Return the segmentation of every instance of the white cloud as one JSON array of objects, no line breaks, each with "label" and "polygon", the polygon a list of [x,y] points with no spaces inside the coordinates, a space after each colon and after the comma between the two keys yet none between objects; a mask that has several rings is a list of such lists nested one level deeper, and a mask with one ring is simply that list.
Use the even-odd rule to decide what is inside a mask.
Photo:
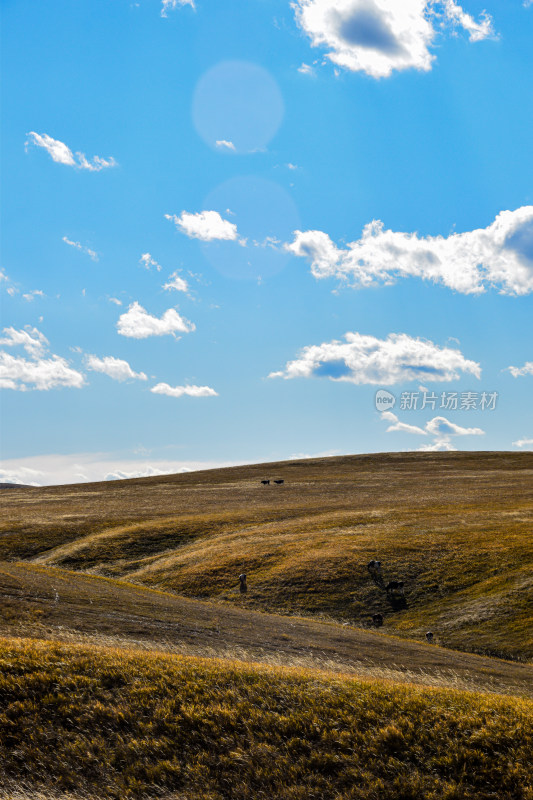
[{"label": "white cloud", "polygon": [[153,266],[157,271],[161,271],[161,267],[156,260],[152,257],[150,253],[144,253],[139,260],[139,264],[148,270],[150,270]]},{"label": "white cloud", "polygon": [[420,451],[434,452],[439,451],[455,451],[457,448],[451,443],[450,438],[456,436],[484,435],[485,432],[479,428],[465,428],[456,424],[441,416],[435,417],[427,422],[424,428],[401,422],[393,412],[389,411],[381,412],[381,419],[392,423],[387,429],[386,433],[393,432],[400,432],[425,436],[430,435],[435,437],[434,441],[430,444],[424,445],[419,448]]},{"label": "white cloud", "polygon": [[310,75],[314,75],[315,73],[314,67],[304,62],[304,64],[303,62],[299,68],[298,66],[298,70],[301,74]]},{"label": "white cloud", "polygon": [[174,271],[169,277],[167,281],[162,288],[167,291],[176,290],[176,291],[187,292],[189,291],[189,287],[186,280],[179,275],[177,271]]},{"label": "white cloud", "polygon": [[0,269],[0,282],[3,281],[9,281],[9,279],[6,273],[5,273],[4,269]]},{"label": "white cloud", "polygon": [[484,435],[485,432],[479,428],[465,428],[449,421],[444,417],[439,416],[432,419],[425,426],[428,433],[437,437],[459,436],[472,435]]},{"label": "white cloud", "polygon": [[108,299],[110,303],[112,303],[118,306],[122,306],[122,301],[117,298],[113,297],[109,297]]},{"label": "white cloud", "polygon": [[533,291],[533,206],[525,206],[513,211],[502,211],[489,227],[464,233],[454,233],[447,237],[439,236],[418,237],[417,233],[408,233],[385,230],[382,222],[374,221],[365,226],[361,239],[348,244],[346,249],[337,248],[326,233],[316,230],[304,232],[296,231],[294,241],[286,246],[287,250],[297,256],[308,258],[311,262],[311,272],[317,278],[335,277],[356,287],[395,283],[398,278],[416,277],[442,284],[461,293],[480,293],[493,286],[503,294],[523,295]]},{"label": "white cloud", "polygon": [[215,142],[217,148],[225,150],[236,151],[236,149],[234,143],[230,141],[226,140],[216,140],[216,144]]},{"label": "white cloud", "polygon": [[195,325],[181,316],[175,309],[171,308],[164,312],[161,319],[151,315],[136,301],[129,306],[128,311],[121,315],[117,323],[118,333],[124,336],[138,339],[169,334],[173,335],[177,332],[186,333],[195,331]]},{"label": "white cloud", "polygon": [[523,367],[517,367],[511,366],[506,369],[512,374],[512,376],[516,378],[520,376],[529,375],[533,375],[533,362],[526,362]]},{"label": "white cloud", "polygon": [[0,346],[23,346],[27,353],[34,357],[42,355],[46,350],[49,343],[46,337],[37,329],[27,325],[24,330],[17,330],[13,327],[3,328],[4,337],[0,339]]},{"label": "white cloud", "polygon": [[458,450],[448,439],[436,439],[433,443],[427,444],[420,447],[417,451],[424,452],[432,452],[445,451],[449,452]]},{"label": "white cloud", "polygon": [[37,470],[25,467],[16,467],[9,469],[0,468],[0,482],[21,485],[37,486],[41,485],[37,479],[42,477],[43,473]]},{"label": "white cloud", "polygon": [[78,388],[82,387],[85,383],[83,374],[70,367],[66,360],[56,355],[46,358],[31,360],[12,356],[4,352],[0,352],[0,388],[24,391],[29,389],[44,390],[61,387]]},{"label": "white cloud", "polygon": [[36,297],[45,297],[44,291],[40,290],[33,290],[29,292],[22,295],[23,299],[28,302],[32,302],[35,298]]},{"label": "white cloud", "polygon": [[442,27],[461,27],[466,30],[471,41],[477,41],[493,35],[492,21],[485,12],[478,23],[452,0],[353,0],[294,0],[292,4],[297,23],[310,39],[313,47],[327,48],[326,57],[337,66],[352,71],[362,71],[375,78],[386,77],[396,70],[415,69],[425,71],[430,70],[435,56],[429,51],[436,36],[435,23]]},{"label": "white cloud", "polygon": [[513,442],[513,446],[520,447],[526,447],[533,446],[533,438],[524,438]]},{"label": "white cloud", "polygon": [[95,155],[91,161],[87,160],[86,155],[78,151],[74,154],[67,145],[60,141],[54,139],[47,134],[39,134],[32,131],[27,134],[31,139],[26,142],[26,146],[32,144],[45,149],[49,154],[54,162],[63,164],[80,169],[85,169],[91,171],[99,171],[106,168],[117,166],[117,163],[113,157],[105,159]]},{"label": "white cloud", "polygon": [[35,485],[51,485],[98,481],[115,478],[143,477],[152,475],[175,474],[185,472],[237,465],[237,462],[178,460],[168,458],[126,457],[122,454],[110,452],[95,452],[97,453],[49,454],[2,460],[0,468],[0,481],[23,483]]},{"label": "white cloud", "polygon": [[381,413],[381,418],[392,423],[388,428],[386,432],[396,432],[396,431],[422,435],[427,435],[427,432],[423,429],[417,426],[407,424],[399,421],[398,417],[393,412],[388,411]]},{"label": "white cloud", "polygon": [[193,397],[201,397],[218,396],[218,393],[213,389],[207,386],[198,386],[192,385],[172,387],[166,383],[160,383],[150,389],[151,393],[166,395],[172,397],[178,398],[185,395]]},{"label": "white cloud", "polygon": [[172,11],[177,8],[182,7],[188,5],[195,9],[195,4],[194,0],[162,0],[161,17],[166,18],[168,15],[168,11]]},{"label": "white cloud", "polygon": [[62,241],[88,255],[94,261],[98,261],[98,254],[93,250],[83,245],[79,242],[68,239],[66,236],[62,236]]},{"label": "white cloud", "polygon": [[476,22],[472,16],[464,11],[454,0],[445,0],[444,5],[444,14],[451,24],[457,26],[462,27],[469,35],[469,40],[472,42],[479,41],[494,36],[494,31],[491,18],[484,10],[480,16],[480,21]]},{"label": "white cloud", "polygon": [[211,210],[195,213],[190,213],[183,211],[180,217],[173,215],[165,214],[165,218],[173,221],[178,228],[190,238],[197,238],[203,241],[224,240],[244,242],[244,240],[239,240],[236,224],[222,218],[218,212]]},{"label": "white cloud", "polygon": [[413,338],[405,334],[390,334],[384,341],[371,336],[348,332],[344,336],[346,342],[335,341],[304,347],[296,360],[287,363],[285,370],[272,373],[268,377],[298,378],[326,377],[332,380],[361,384],[391,384],[413,380],[436,381],[448,381],[457,379],[461,373],[470,373],[479,378],[481,373],[480,365],[465,358],[459,350],[439,347],[431,341]]},{"label": "white cloud", "polygon": [[128,362],[114,357],[108,356],[100,358],[94,355],[88,355],[86,358],[86,365],[88,369],[106,374],[114,380],[123,381],[130,379],[148,380],[146,374],[142,372],[138,373],[134,372]]}]

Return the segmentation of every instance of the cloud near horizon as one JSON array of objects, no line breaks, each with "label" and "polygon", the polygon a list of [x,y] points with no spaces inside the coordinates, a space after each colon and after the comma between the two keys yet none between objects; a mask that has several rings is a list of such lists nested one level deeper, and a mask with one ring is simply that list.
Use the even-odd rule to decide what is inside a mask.
[{"label": "cloud near horizon", "polygon": [[136,301],[129,306],[128,311],[121,315],[117,323],[117,329],[119,334],[127,337],[139,339],[170,334],[193,332],[197,328],[194,324],[183,317],[173,308],[166,310],[160,318],[151,315]]},{"label": "cloud near horizon", "polygon": [[32,131],[27,134],[31,139],[26,142],[26,148],[31,144],[45,149],[49,154],[54,162],[74,167],[78,169],[83,169],[91,171],[100,171],[104,169],[117,166],[116,160],[112,157],[105,159],[95,155],[90,162],[82,152],[73,153],[67,145],[60,141],[54,139],[46,133],[40,134]]},{"label": "cloud near horizon", "polygon": [[408,381],[450,381],[459,378],[462,373],[469,373],[480,379],[481,369],[478,363],[466,359],[459,350],[439,346],[430,341],[411,337],[406,334],[391,334],[383,340],[356,332],[349,332],[344,335],[345,343],[337,340],[303,348],[297,359],[287,363],[284,370],[270,373],[269,378],[281,377],[285,379],[323,377],[336,381],[358,384],[379,384],[388,385]]},{"label": "cloud near horizon", "polygon": [[462,28],[468,33],[470,42],[475,42],[495,35],[490,15],[483,11],[477,21],[453,0],[343,0],[294,0],[292,4],[297,24],[310,39],[312,47],[321,47],[327,50],[325,57],[338,67],[354,72],[363,72],[374,78],[388,77],[395,71],[410,69],[429,71],[436,56],[430,51],[439,30]]},{"label": "cloud near horizon", "polygon": [[466,428],[450,421],[441,415],[433,418],[427,422],[424,428],[417,426],[401,422],[397,416],[391,411],[386,411],[381,413],[381,419],[391,423],[386,430],[387,433],[394,432],[400,432],[425,436],[430,435],[435,437],[434,441],[430,444],[421,446],[418,450],[427,452],[442,451],[455,451],[457,448],[450,442],[450,437],[480,435],[485,435],[485,431],[479,428]]},{"label": "cloud near horizon", "polygon": [[524,295],[533,292],[533,206],[525,206],[513,211],[502,211],[487,228],[461,233],[453,233],[447,237],[435,236],[419,237],[417,233],[397,232],[385,229],[381,221],[375,220],[365,226],[361,238],[348,244],[344,250],[336,246],[327,233],[318,230],[294,231],[294,242],[285,245],[286,250],[296,256],[307,258],[311,263],[311,273],[318,279],[334,277],[355,288],[392,284],[401,278],[414,277],[440,284],[463,294],[480,294],[490,288],[497,288],[501,294]]}]

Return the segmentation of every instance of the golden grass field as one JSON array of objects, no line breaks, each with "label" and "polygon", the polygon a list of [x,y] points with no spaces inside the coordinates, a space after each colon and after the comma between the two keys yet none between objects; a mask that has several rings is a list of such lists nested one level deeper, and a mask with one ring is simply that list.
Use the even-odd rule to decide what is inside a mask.
[{"label": "golden grass field", "polygon": [[[293,461],[105,483],[9,490],[0,492],[0,779],[1,800],[107,798],[198,800],[282,799],[407,800],[418,798],[533,800],[532,760],[533,750],[533,453],[399,453]],[[404,580],[405,607],[391,600],[365,567],[371,558],[382,560],[384,581]],[[382,629],[371,629],[371,616],[378,611],[385,616]],[[238,593],[238,574],[248,574],[248,594]],[[285,479],[284,485],[261,486],[265,478]],[[434,631],[435,645],[426,644],[425,631]]]}]

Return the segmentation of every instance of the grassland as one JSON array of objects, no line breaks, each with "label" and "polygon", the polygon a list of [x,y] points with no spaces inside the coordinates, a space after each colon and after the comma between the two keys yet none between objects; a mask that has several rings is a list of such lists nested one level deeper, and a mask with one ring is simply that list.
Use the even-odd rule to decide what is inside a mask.
[{"label": "grassland", "polygon": [[51,790],[112,799],[159,797],[188,800],[256,800],[267,797],[283,800],[469,800],[529,800],[533,797],[530,764],[533,740],[532,701],[361,680],[314,671],[246,665],[236,662],[154,654],[136,651],[11,639],[0,641],[0,757],[3,767],[0,781],[6,798],[23,789],[30,798],[33,792]]},{"label": "grassland", "polygon": [[[246,608],[368,626],[373,613],[384,613],[386,633],[421,641],[429,628],[443,647],[523,661],[533,660],[533,454],[521,453],[417,453],[344,457],[268,464],[109,483],[10,491],[3,495],[0,519],[0,557],[106,576],[196,599],[242,605],[236,578],[243,571],[249,575]],[[402,579],[406,586],[406,608],[394,608],[381,587],[371,580],[365,566],[372,557],[382,560],[385,580]],[[284,486],[260,486],[263,477],[284,478]]]}]

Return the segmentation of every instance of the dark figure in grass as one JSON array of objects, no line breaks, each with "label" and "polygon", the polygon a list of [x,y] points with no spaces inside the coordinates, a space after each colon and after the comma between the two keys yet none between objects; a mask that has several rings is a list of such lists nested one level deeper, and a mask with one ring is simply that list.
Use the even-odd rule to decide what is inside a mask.
[{"label": "dark figure in grass", "polygon": [[245,573],[239,575],[239,580],[240,584],[239,589],[241,594],[246,594],[247,590],[247,577]]}]

